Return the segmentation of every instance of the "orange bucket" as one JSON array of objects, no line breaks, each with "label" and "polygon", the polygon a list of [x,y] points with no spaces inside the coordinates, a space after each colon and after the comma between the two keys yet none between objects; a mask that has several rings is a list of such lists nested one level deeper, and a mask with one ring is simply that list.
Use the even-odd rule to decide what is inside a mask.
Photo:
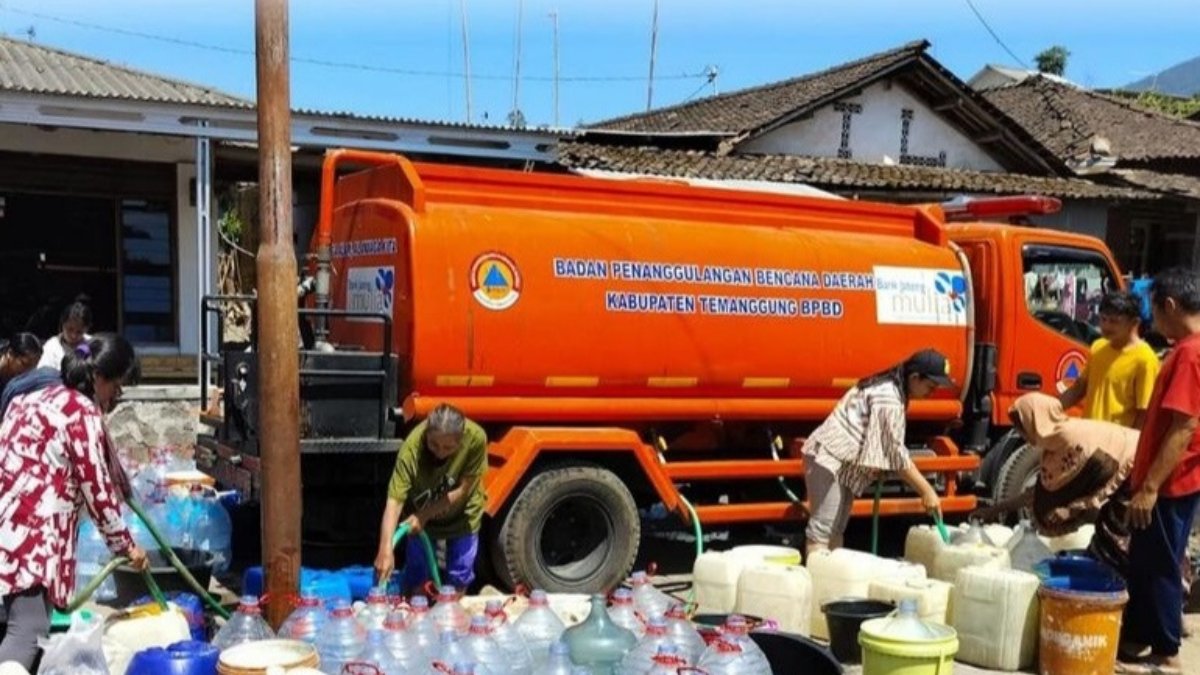
[{"label": "orange bucket", "polygon": [[1050,587],[1044,584],[1039,590],[1040,606],[1040,624],[1039,671],[1041,675],[1109,675],[1114,672],[1119,642],[1123,609],[1129,598],[1124,589],[1108,592],[1092,592]]}]

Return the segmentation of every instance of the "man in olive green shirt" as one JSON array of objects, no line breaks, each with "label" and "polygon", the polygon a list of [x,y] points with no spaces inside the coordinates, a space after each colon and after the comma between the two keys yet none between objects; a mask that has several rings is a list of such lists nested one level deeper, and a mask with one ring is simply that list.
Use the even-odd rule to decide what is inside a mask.
[{"label": "man in olive green shirt", "polygon": [[392,537],[403,514],[411,532],[407,538],[404,589],[408,591],[421,586],[430,576],[418,534],[425,531],[431,539],[446,541],[447,584],[459,590],[466,590],[474,580],[474,565],[478,550],[478,537],[486,501],[482,479],[487,467],[487,441],[485,432],[479,425],[465,418],[461,411],[445,403],[437,408],[409,434],[401,446],[389,485],[387,502],[382,519],[379,546],[375,566],[377,581],[389,580],[395,565]]}]

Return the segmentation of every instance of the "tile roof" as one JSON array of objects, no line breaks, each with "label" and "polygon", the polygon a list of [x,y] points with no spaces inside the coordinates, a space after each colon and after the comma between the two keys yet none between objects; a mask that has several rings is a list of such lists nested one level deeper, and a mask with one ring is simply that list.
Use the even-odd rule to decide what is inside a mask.
[{"label": "tile roof", "polygon": [[1014,85],[982,92],[984,97],[1027,131],[1043,145],[1065,161],[1086,157],[1090,152],[1093,137],[1101,137],[1107,140],[1111,151],[1118,159],[1143,162],[1157,159],[1200,158],[1200,124],[1139,107],[1133,103],[1095,92],[1058,83],[1042,77],[1034,77]]},{"label": "tile roof", "polygon": [[1157,199],[1157,194],[1136,188],[1104,185],[1077,178],[1061,178],[912,166],[871,164],[832,158],[785,155],[725,155],[701,151],[665,150],[649,147],[617,146],[578,142],[564,142],[560,144],[558,163],[570,168],[593,169],[692,178],[754,180],[805,184],[832,190],[898,190],[922,192],[994,194],[1036,194],[1075,199],[1125,199],[1140,200]]},{"label": "tile roof", "polygon": [[254,106],[252,101],[225,93],[212,88],[160,76],[53,48],[7,37],[0,37],[0,90],[106,99],[246,108]]},{"label": "tile roof", "polygon": [[824,100],[848,88],[890,71],[920,56],[930,44],[925,41],[918,41],[822,71],[787,80],[718,95],[696,101],[603,121],[587,126],[591,128],[615,131],[669,133],[707,132],[719,135],[736,135],[751,131],[805,107]]},{"label": "tile roof", "polygon": [[1127,183],[1140,188],[1150,189],[1162,193],[1176,195],[1192,199],[1200,199],[1200,177],[1191,175],[1164,173],[1147,170],[1117,169],[1112,172]]}]

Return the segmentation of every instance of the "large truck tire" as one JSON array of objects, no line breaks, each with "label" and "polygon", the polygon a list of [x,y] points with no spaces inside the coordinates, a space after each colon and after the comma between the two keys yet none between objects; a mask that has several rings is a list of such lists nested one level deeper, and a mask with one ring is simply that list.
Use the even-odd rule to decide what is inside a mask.
[{"label": "large truck tire", "polygon": [[[1016,450],[1004,463],[999,472],[993,496],[996,501],[1001,501],[1016,498],[1035,484],[1039,476],[1042,454],[1041,448],[1026,444]],[[1006,520],[1012,520],[1028,517],[1028,513],[1018,512],[1010,515]]]},{"label": "large truck tire", "polygon": [[607,469],[591,465],[572,465],[548,469],[534,476],[518,495],[500,524],[493,554],[496,571],[501,580],[511,588],[521,584],[551,592],[574,593],[607,592],[626,579],[635,562],[640,538],[640,522],[636,502],[628,489],[616,475]]},{"label": "large truck tire", "polygon": [[989,449],[982,461],[979,472],[979,482],[986,486],[989,495],[994,495],[999,484],[999,475],[1005,463],[1025,442],[1016,429],[1011,429],[1000,437]]}]

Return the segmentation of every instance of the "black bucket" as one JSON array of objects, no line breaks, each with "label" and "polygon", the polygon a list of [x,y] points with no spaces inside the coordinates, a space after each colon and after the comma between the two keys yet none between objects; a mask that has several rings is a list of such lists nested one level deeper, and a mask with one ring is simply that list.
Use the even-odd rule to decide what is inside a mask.
[{"label": "black bucket", "polygon": [[822,609],[826,618],[830,640],[830,648],[834,656],[843,664],[857,664],[861,662],[861,649],[858,638],[861,626],[865,621],[886,616],[896,609],[892,603],[856,598],[847,598],[831,601],[823,605]]},{"label": "black bucket", "polygon": [[[764,653],[775,675],[802,673],[806,675],[842,675],[843,671],[838,661],[826,647],[808,638],[784,632],[754,630],[749,635]],[[723,626],[728,615],[720,614],[700,614],[691,619],[707,642],[716,638],[717,627]],[[753,624],[759,624],[762,620],[742,614]]]},{"label": "black bucket", "polygon": [[[171,564],[160,549],[147,550],[151,574],[164,594],[176,591],[194,594],[194,590]],[[112,605],[119,607],[125,607],[147,594],[148,590],[141,573],[127,566],[120,566],[113,573],[117,596]],[[199,584],[207,590],[210,583],[215,556],[211,553],[198,550],[174,548],[175,554]]]}]

